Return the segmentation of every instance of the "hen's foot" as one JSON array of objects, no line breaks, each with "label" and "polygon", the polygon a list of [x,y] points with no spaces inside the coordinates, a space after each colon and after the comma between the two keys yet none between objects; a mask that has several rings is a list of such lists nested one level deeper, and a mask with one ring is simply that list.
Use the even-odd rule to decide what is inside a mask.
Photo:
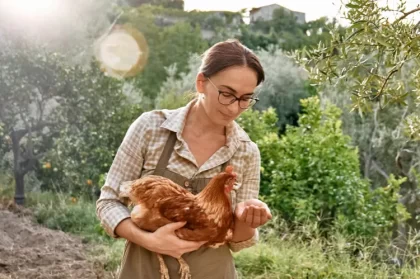
[{"label": "hen's foot", "polygon": [[179,274],[180,272],[181,278],[179,279],[191,279],[190,269],[188,265],[185,260],[181,257],[178,260],[178,261],[180,265]]},{"label": "hen's foot", "polygon": [[168,268],[167,267],[161,254],[157,254],[158,259],[160,264],[160,267],[161,279],[170,279],[169,274]]}]

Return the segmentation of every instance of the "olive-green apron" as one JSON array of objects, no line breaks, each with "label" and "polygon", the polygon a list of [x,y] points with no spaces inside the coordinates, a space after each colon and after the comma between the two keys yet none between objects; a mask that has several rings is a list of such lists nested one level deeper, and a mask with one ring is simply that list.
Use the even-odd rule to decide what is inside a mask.
[{"label": "olive-green apron", "polygon": [[[182,257],[189,265],[192,279],[232,279],[237,278],[237,276],[231,251],[227,245],[223,245],[218,248],[200,248],[199,250],[184,254]],[[118,279],[161,279],[159,260],[158,262],[157,254],[146,249],[126,240],[125,248]],[[167,169],[169,159],[173,151],[176,140],[176,134],[171,132],[158,162],[158,164],[153,174],[165,177],[186,188],[194,194],[198,193],[206,186],[210,179],[204,178],[195,178],[190,180],[182,176]],[[179,279],[179,262],[174,258],[169,256],[163,255],[164,260],[169,272],[170,279]],[[223,170],[227,164],[227,162],[222,167]]]}]

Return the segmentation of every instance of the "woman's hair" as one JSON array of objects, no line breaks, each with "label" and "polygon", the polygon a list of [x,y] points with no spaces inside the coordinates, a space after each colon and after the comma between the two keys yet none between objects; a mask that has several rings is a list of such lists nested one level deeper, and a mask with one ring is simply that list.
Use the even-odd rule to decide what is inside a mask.
[{"label": "woman's hair", "polygon": [[200,67],[199,72],[203,73],[205,77],[210,77],[215,74],[229,67],[236,66],[246,66],[252,69],[256,72],[257,76],[257,86],[265,79],[264,71],[257,56],[249,49],[245,46],[241,44],[238,40],[231,39],[226,41],[220,42],[214,45],[205,52],[202,57],[202,63]]}]

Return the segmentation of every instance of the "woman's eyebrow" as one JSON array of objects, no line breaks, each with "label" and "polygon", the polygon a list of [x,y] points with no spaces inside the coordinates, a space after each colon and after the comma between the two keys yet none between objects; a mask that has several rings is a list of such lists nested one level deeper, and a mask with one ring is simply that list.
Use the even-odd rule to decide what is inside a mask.
[{"label": "woman's eyebrow", "polygon": [[[237,91],[231,87],[226,85],[221,85],[219,86],[224,87],[234,92],[235,93],[237,93]],[[251,93],[247,93],[242,95],[242,96],[247,95],[253,95],[256,93],[252,92]]]},{"label": "woman's eyebrow", "polygon": [[226,85],[220,85],[234,92],[235,93],[237,93],[237,91],[231,87]]}]

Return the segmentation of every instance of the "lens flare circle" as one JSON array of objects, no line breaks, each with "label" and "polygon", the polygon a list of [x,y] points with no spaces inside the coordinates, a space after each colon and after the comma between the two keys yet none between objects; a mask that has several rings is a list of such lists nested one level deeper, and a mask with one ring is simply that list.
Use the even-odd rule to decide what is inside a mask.
[{"label": "lens flare circle", "polygon": [[149,53],[147,42],[142,33],[136,29],[128,25],[115,25],[111,31],[99,39],[95,45],[95,52],[96,58],[100,64],[100,67],[103,72],[108,75],[119,79],[134,76],[143,70],[147,62]]}]

